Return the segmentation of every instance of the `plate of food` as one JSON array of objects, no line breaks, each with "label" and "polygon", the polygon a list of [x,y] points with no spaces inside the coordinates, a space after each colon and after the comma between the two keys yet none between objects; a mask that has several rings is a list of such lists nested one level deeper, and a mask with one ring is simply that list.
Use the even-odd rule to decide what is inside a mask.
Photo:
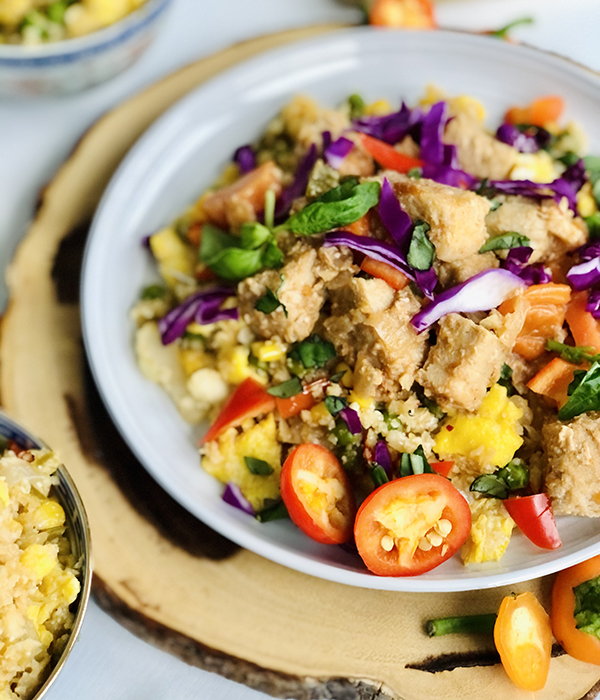
[{"label": "plate of food", "polygon": [[264,54],[218,76],[179,101],[142,136],[117,170],[97,210],[85,253],[82,287],[83,336],[94,377],[113,420],[144,467],[185,508],[231,540],[271,560],[309,574],[355,586],[404,591],[470,590],[514,583],[557,571],[600,552],[600,484],[598,380],[600,252],[593,240],[600,228],[598,210],[600,77],[561,57],[484,36],[451,31],[399,32],[364,27],[346,30]]}]

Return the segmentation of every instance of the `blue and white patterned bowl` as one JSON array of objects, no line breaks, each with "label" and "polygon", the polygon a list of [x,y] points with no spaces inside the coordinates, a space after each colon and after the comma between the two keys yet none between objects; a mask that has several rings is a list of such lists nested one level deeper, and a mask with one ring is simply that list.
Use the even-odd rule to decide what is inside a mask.
[{"label": "blue and white patterned bowl", "polygon": [[[76,557],[81,559],[81,588],[78,598],[72,605],[76,606],[75,615],[69,639],[59,658],[53,659],[51,671],[43,684],[37,691],[31,700],[40,700],[53,682],[67,660],[80,632],[91,591],[92,573],[90,542],[90,531],[87,515],[81,498],[72,478],[64,466],[60,466],[58,471],[59,483],[53,486],[51,492],[61,504],[65,512],[67,520],[67,535],[71,542],[72,549]],[[0,410],[0,437],[12,440],[25,449],[40,449],[48,446]]]},{"label": "blue and white patterned bowl", "polygon": [[114,24],[85,36],[34,46],[0,44],[0,96],[19,96],[54,95],[76,92],[105,81],[121,72],[132,64],[149,46],[171,0],[148,0],[140,8]]}]

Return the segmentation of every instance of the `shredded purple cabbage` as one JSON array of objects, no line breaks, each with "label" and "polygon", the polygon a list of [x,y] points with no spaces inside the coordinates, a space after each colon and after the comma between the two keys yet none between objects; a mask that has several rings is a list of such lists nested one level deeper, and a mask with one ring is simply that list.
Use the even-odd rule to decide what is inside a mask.
[{"label": "shredded purple cabbage", "polygon": [[350,432],[354,435],[360,434],[362,431],[362,424],[359,417],[358,413],[353,409],[347,406],[340,410],[340,414],[346,423]]},{"label": "shredded purple cabbage", "polygon": [[382,222],[396,244],[403,253],[406,253],[411,239],[412,221],[410,217],[403,209],[395,194],[392,186],[385,177],[383,180],[378,207],[378,212]]},{"label": "shredded purple cabbage", "polygon": [[411,134],[417,141],[423,119],[423,113],[419,108],[411,109],[403,102],[399,111],[381,116],[372,116],[362,117],[353,121],[352,128],[357,131],[365,133],[390,144],[395,144],[401,141],[405,136]]},{"label": "shredded purple cabbage", "polygon": [[591,242],[587,243],[579,248],[577,251],[582,260],[590,260],[596,257],[600,257],[600,239],[595,239]]},{"label": "shredded purple cabbage", "polygon": [[342,136],[336,140],[332,142],[326,147],[324,146],[323,154],[327,164],[333,168],[338,170],[345,158],[350,152],[354,146],[354,142],[345,137]]},{"label": "shredded purple cabbage", "polygon": [[411,323],[417,332],[421,332],[427,329],[445,315],[451,313],[466,313],[480,311],[487,311],[497,307],[510,296],[512,292],[526,286],[521,278],[509,271],[501,268],[496,268],[483,271],[459,285],[441,292],[438,296],[411,319]]},{"label": "shredded purple cabbage", "polygon": [[254,516],[255,513],[254,509],[250,503],[243,495],[239,486],[232,482],[228,482],[226,485],[222,495],[222,500],[227,503],[237,508],[250,515]]},{"label": "shredded purple cabbage", "polygon": [[275,209],[275,218],[278,220],[287,215],[294,200],[304,194],[309,181],[311,172],[318,158],[317,146],[313,143],[304,155],[297,168],[293,182],[283,191],[278,200]]},{"label": "shredded purple cabbage", "polygon": [[443,139],[444,130],[448,121],[447,114],[447,103],[442,101],[434,104],[423,118],[420,137],[421,157],[426,163],[438,165],[444,165],[455,169],[458,165],[455,146],[444,144]]},{"label": "shredded purple cabbage", "polygon": [[600,283],[600,257],[595,257],[573,267],[567,272],[566,277],[575,289],[579,291],[591,288]]},{"label": "shredded purple cabbage", "polygon": [[167,345],[183,335],[188,324],[194,321],[200,324],[205,324],[225,320],[236,319],[240,316],[238,308],[220,309],[221,304],[228,298],[236,294],[235,288],[227,287],[214,287],[203,289],[191,295],[157,322],[163,344]]},{"label": "shredded purple cabbage", "polygon": [[556,179],[550,183],[536,183],[529,180],[499,180],[491,181],[486,185],[499,193],[510,195],[519,195],[541,200],[542,199],[552,198],[558,203],[566,196],[569,206],[573,211],[577,212],[577,200],[576,195],[581,186],[579,178],[576,178],[577,170],[570,174],[568,169],[561,177]]},{"label": "shredded purple cabbage", "polygon": [[391,457],[387,443],[385,440],[378,440],[375,446],[374,461],[383,468],[389,479],[392,475],[392,462]]},{"label": "shredded purple cabbage", "polygon": [[425,163],[422,169],[422,177],[430,179],[442,184],[462,189],[478,189],[481,181],[463,170],[443,164]]},{"label": "shredded purple cabbage", "polygon": [[545,147],[550,143],[551,137],[550,133],[546,130],[540,127],[531,127],[523,131],[514,125],[509,123],[503,123],[497,128],[496,137],[498,140],[515,148],[522,153],[534,153]]},{"label": "shredded purple cabbage", "polygon": [[503,262],[503,267],[519,277],[528,285],[549,283],[552,279],[552,275],[550,269],[545,267],[542,263],[527,264],[530,257],[533,252],[533,248],[526,246],[520,246],[509,250],[506,258]]},{"label": "shredded purple cabbage", "polygon": [[589,292],[586,304],[586,310],[590,312],[596,319],[600,319],[600,289],[594,289]]},{"label": "shredded purple cabbage", "polygon": [[256,155],[251,145],[242,145],[235,151],[233,159],[238,166],[242,174],[245,174],[255,169],[257,164],[256,161]]}]

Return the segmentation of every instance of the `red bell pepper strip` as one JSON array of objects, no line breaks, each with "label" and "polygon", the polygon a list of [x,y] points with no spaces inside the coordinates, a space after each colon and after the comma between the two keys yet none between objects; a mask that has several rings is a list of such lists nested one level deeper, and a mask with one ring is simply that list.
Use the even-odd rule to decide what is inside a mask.
[{"label": "red bell pepper strip", "polygon": [[367,134],[359,133],[359,137],[363,147],[367,150],[377,163],[384,168],[395,170],[401,173],[408,173],[411,169],[424,167],[421,159],[412,157],[399,152],[391,145]]},{"label": "red bell pepper strip", "polygon": [[234,426],[239,426],[244,420],[274,411],[276,404],[275,397],[271,396],[259,382],[248,376],[236,389],[226,402],[214,422],[200,442],[201,445],[217,438],[228,428]]},{"label": "red bell pepper strip", "polygon": [[448,460],[449,461],[444,461],[429,463],[434,472],[447,478],[455,463],[454,461]]},{"label": "red bell pepper strip", "polygon": [[524,535],[539,547],[547,549],[556,549],[562,544],[553,514],[549,497],[544,492],[529,496],[509,498],[503,501],[508,512]]}]

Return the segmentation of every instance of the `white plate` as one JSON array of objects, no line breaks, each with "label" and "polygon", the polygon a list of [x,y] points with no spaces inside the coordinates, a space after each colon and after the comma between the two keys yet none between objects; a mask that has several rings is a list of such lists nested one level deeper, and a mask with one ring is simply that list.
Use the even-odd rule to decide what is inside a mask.
[{"label": "white plate", "polygon": [[132,345],[133,329],[128,314],[143,285],[157,277],[140,242],[143,236],[168,223],[198,196],[230,159],[236,147],[257,138],[269,120],[294,94],[305,93],[332,107],[357,91],[368,101],[386,97],[399,106],[401,98],[413,105],[428,84],[433,83],[452,95],[470,93],[486,105],[490,126],[497,125],[507,105],[527,103],[536,96],[558,92],[567,100],[567,119],[575,118],[590,135],[590,153],[600,153],[600,76],[560,57],[486,37],[454,32],[395,32],[362,27],[272,51],[218,76],[181,100],[149,129],[126,157],[104,195],[92,227],[83,267],[82,306],[85,343],[97,384],[114,421],[145,468],[180,503],[204,522],[240,545],[280,564],[329,580],[369,588],[404,591],[459,591],[506,585],[555,572],[600,552],[600,520],[579,518],[559,518],[563,547],[554,551],[540,550],[516,532],[502,562],[466,567],[456,558],[417,578],[373,577],[355,558],[338,547],[315,544],[287,521],[262,524],[222,502],[222,486],[200,468],[197,448],[198,432],[186,425],[160,387],[144,379],[136,366]]}]

